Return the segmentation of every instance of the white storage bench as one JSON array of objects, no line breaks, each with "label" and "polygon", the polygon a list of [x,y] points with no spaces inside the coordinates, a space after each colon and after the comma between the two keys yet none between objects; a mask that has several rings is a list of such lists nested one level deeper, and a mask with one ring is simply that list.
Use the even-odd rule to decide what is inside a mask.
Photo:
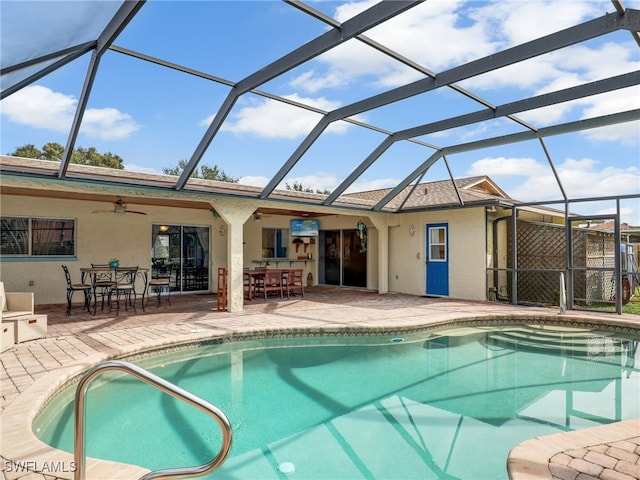
[{"label": "white storage bench", "polygon": [[34,292],[5,292],[4,282],[0,282],[0,317],[2,329],[2,342],[0,351],[4,351],[12,347],[14,344],[45,337],[47,333],[47,315],[42,315],[34,314]]},{"label": "white storage bench", "polygon": [[14,324],[10,322],[2,322],[1,326],[2,328],[0,340],[0,352],[3,352],[12,348],[15,344]]},{"label": "white storage bench", "polygon": [[27,315],[19,317],[15,317],[7,319],[3,319],[2,323],[3,327],[7,324],[13,324],[14,336],[15,344],[27,341],[46,337],[47,331],[47,315],[36,315]]}]

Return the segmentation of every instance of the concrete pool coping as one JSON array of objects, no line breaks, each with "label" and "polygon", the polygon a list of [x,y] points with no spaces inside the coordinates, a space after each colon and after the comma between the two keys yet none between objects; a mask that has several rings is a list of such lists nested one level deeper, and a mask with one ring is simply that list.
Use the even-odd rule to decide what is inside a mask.
[{"label": "concrete pool coping", "polygon": [[[73,455],[49,447],[36,438],[31,431],[32,423],[44,403],[68,381],[99,361],[165,347],[178,343],[192,343],[218,336],[296,332],[311,330],[364,330],[391,331],[469,322],[482,322],[494,317],[524,321],[611,326],[640,333],[640,317],[627,315],[596,314],[574,311],[560,317],[556,308],[520,307],[490,302],[469,302],[347,290],[334,292],[327,298],[327,290],[320,289],[315,298],[312,290],[302,300],[254,302],[238,315],[217,311],[212,296],[202,296],[194,311],[150,307],[149,313],[119,318],[82,315],[58,322],[51,316],[50,335],[45,339],[27,342],[1,354],[3,383],[9,379],[14,387],[19,380],[24,382],[15,396],[7,396],[3,386],[3,399],[6,403],[1,416],[3,473],[5,479],[30,478],[73,479]],[[511,479],[554,478],[553,473],[582,472],[592,464],[600,468],[599,472],[617,472],[620,476],[603,478],[640,478],[629,474],[640,470],[640,462],[630,467],[629,457],[617,460],[623,471],[616,470],[607,451],[621,456],[619,449],[638,456],[640,452],[640,419],[635,419],[604,426],[532,439],[515,447],[507,462]],[[31,383],[11,372],[14,358],[28,365],[30,355],[36,357],[38,352],[57,352],[62,346],[93,345],[84,349],[81,357],[58,362],[56,367],[46,367]],[[87,458],[87,478],[138,478],[148,471],[139,467]]]}]

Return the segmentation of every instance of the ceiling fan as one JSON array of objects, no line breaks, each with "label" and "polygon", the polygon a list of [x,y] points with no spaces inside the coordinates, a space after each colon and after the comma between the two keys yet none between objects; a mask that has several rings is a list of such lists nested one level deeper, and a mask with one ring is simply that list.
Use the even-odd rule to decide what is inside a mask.
[{"label": "ceiling fan", "polygon": [[271,214],[268,214],[263,211],[259,209],[257,209],[253,214],[253,221],[255,222],[259,222],[264,218],[268,218],[272,216]]},{"label": "ceiling fan", "polygon": [[138,214],[143,215],[147,215],[147,213],[139,211],[129,210],[127,208],[127,204],[118,196],[116,201],[113,202],[114,208],[111,210],[94,210],[93,213],[114,213],[118,215],[123,215],[126,213]]}]

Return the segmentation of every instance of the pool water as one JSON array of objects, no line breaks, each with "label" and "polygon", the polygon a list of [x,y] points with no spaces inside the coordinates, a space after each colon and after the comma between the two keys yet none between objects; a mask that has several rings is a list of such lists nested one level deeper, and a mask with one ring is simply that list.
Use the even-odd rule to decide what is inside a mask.
[{"label": "pool water", "polygon": [[[514,445],[533,437],[603,424],[640,416],[637,336],[621,338],[594,331],[522,325],[509,327],[451,328],[445,330],[379,337],[313,337],[222,343],[135,362],[220,407],[232,422],[234,438],[230,456],[219,470],[205,478],[262,479],[431,479],[507,479],[506,459]],[[154,469],[193,465],[208,462],[220,448],[220,432],[211,418],[136,380],[118,373],[107,373],[89,390],[87,406],[87,455]],[[44,442],[71,452],[73,443],[72,408],[61,396],[37,418],[33,429]]]}]

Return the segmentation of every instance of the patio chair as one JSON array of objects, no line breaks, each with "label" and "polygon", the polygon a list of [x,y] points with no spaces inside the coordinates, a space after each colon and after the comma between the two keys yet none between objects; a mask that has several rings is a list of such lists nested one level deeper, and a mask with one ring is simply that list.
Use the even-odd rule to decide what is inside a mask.
[{"label": "patio chair", "polygon": [[157,299],[157,307],[159,307],[161,303],[161,295],[165,290],[167,294],[166,298],[170,306],[171,304],[170,294],[171,290],[171,283],[173,264],[162,265],[158,264],[156,267],[156,273],[155,278],[153,278],[148,282],[147,301],[147,306],[150,298],[151,291],[155,292]]},{"label": "patio chair", "polygon": [[267,267],[254,267],[254,273],[253,278],[249,279],[254,283],[248,287],[253,289],[251,298],[264,294],[264,276],[263,274],[267,271]]},{"label": "patio chair", "polygon": [[111,311],[113,304],[112,298],[115,294],[116,308],[116,317],[119,313],[120,307],[120,296],[124,297],[125,310],[128,310],[128,306],[132,305],[135,313],[137,313],[135,305],[137,295],[135,289],[135,282],[137,275],[138,267],[119,267],[115,269],[114,276],[115,285],[111,288],[109,302]]},{"label": "patio chair", "polygon": [[263,295],[265,300],[266,300],[269,294],[272,293],[278,294],[280,298],[283,298],[282,279],[282,274],[280,270],[269,270],[267,269],[264,276],[262,288]]},{"label": "patio chair", "polygon": [[286,277],[283,277],[283,288],[287,295],[287,298],[298,293],[304,298],[304,294],[303,269],[293,269],[287,271]]},{"label": "patio chair", "polygon": [[67,286],[67,309],[66,314],[70,315],[72,307],[72,300],[73,294],[77,291],[83,291],[85,298],[83,311],[86,309],[90,313],[90,300],[92,288],[91,284],[79,283],[73,283],[67,266],[65,265],[61,265],[65,275]]},{"label": "patio chair", "polygon": [[110,291],[116,283],[113,280],[113,272],[109,264],[97,264],[91,263],[92,268],[100,268],[109,269],[111,270],[98,271],[94,272],[92,276],[92,280],[94,300],[94,316],[97,309],[97,296],[101,296],[101,310],[104,310],[105,297],[109,301],[110,295]]}]

